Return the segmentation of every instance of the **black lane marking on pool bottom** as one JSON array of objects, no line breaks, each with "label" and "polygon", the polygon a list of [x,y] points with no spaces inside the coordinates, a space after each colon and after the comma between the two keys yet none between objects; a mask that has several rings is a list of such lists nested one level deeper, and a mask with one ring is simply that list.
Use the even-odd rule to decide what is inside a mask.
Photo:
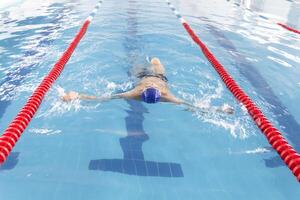
[{"label": "black lane marking on pool bottom", "polygon": [[180,164],[176,163],[164,162],[151,161],[145,160],[144,155],[142,149],[142,144],[148,140],[149,140],[149,136],[145,132],[143,126],[144,117],[143,114],[148,112],[146,108],[138,101],[127,101],[130,106],[130,110],[127,110],[128,115],[125,119],[127,132],[127,136],[119,140],[121,147],[123,151],[123,159],[107,159],[91,160],[89,166],[89,170],[97,170],[115,172],[131,175],[142,176],[172,177],[183,177],[183,173]]},{"label": "black lane marking on pool bottom", "polygon": [[[60,21],[66,16],[64,10],[68,10],[73,7],[65,7],[64,4],[59,4],[55,3],[55,4],[49,6],[49,9],[56,8],[54,7],[60,6],[60,9],[54,9],[53,13],[55,13],[53,17],[54,19],[49,22],[49,17],[43,16],[30,18],[16,22],[17,24],[22,26],[30,24],[37,23],[34,21],[38,21],[40,25],[40,23],[50,23],[50,26],[46,30],[42,30],[39,34],[43,39],[37,44],[36,48],[45,46],[49,46],[54,40],[48,37],[51,34],[58,31],[62,28]],[[22,82],[31,71],[34,70],[39,63],[31,63],[25,66],[21,66],[8,73],[4,79],[0,84],[0,88],[6,83],[8,83],[10,87],[5,89],[2,95],[0,95],[0,99],[7,95],[11,95],[16,88],[22,84]],[[14,34],[18,36],[6,39],[0,41],[0,46],[4,45],[5,46],[9,45],[9,47],[17,45],[20,40],[22,40],[27,33],[32,30],[27,31],[21,31]],[[24,56],[16,61],[18,63],[22,63],[29,56],[33,56],[39,53],[38,51],[33,48],[25,51]],[[11,103],[11,100],[0,100],[0,120],[3,116],[7,108]],[[43,53],[37,57],[40,58],[44,57],[47,53]]]},{"label": "black lane marking on pool bottom", "polygon": [[[217,38],[217,42],[220,44],[235,61],[235,66],[239,71],[252,85],[255,89],[259,95],[265,99],[267,103],[271,105],[268,109],[273,113],[281,128],[287,135],[286,135],[293,145],[293,146],[299,153],[300,149],[300,136],[299,134],[300,130],[300,126],[294,117],[288,110],[287,108],[280,100],[275,94],[270,86],[260,73],[241,53],[237,50],[232,42],[224,35],[222,31],[215,27],[211,25],[206,25],[211,33]],[[276,167],[284,164],[280,158],[277,155],[275,158],[266,160],[266,166],[271,167]]]},{"label": "black lane marking on pool bottom", "polygon": [[[166,162],[149,161],[145,160],[142,148],[143,143],[149,140],[149,136],[145,132],[143,125],[144,118],[143,114],[148,112],[148,111],[141,102],[130,100],[126,102],[130,105],[130,109],[126,111],[128,115],[125,119],[127,132],[127,136],[119,140],[123,153],[123,159],[107,159],[91,160],[89,166],[89,170],[97,170],[115,172],[131,175],[144,176],[171,177],[184,177],[183,172],[180,164],[176,163]],[[129,68],[135,65],[138,56],[143,54],[142,43],[137,35],[137,31],[138,23],[136,17],[135,9],[128,11],[127,30],[127,34],[125,38],[125,42],[123,44],[125,50],[129,61]],[[131,8],[136,6],[131,4],[130,4]],[[129,76],[133,75],[129,72],[127,72]],[[128,1],[131,3],[135,3],[135,1]]]}]

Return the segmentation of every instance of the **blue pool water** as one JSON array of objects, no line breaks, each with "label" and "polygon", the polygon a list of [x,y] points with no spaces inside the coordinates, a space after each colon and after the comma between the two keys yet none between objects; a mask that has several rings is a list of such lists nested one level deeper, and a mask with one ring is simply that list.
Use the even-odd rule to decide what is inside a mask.
[{"label": "blue pool water", "polygon": [[[297,200],[300,194],[299,183],[273,150],[247,113],[226,88],[217,74],[187,34],[164,0],[123,0],[106,0],[90,25],[87,33],[79,45],[59,78],[46,96],[41,106],[4,165],[0,166],[0,199],[13,200],[62,199],[66,200],[95,199],[250,199]],[[295,148],[300,153],[300,70],[300,37],[276,25],[272,20],[286,23],[300,30],[300,1],[270,0],[235,1],[175,0],[172,2],[234,78],[285,136]],[[34,1],[25,0],[21,2],[0,7],[0,129],[1,133],[22,107],[35,88],[66,48],[97,2],[68,0]],[[78,101],[67,103],[60,101],[60,94],[64,91],[74,90],[78,92],[103,96],[130,89],[135,84],[130,75],[134,67],[147,65],[147,57],[159,57],[166,68],[171,90],[176,96],[196,105],[215,107],[227,104],[235,108],[236,112],[232,116],[213,113],[205,114],[187,111],[185,107],[165,103],[152,105],[135,101],[115,100],[103,103]]]}]

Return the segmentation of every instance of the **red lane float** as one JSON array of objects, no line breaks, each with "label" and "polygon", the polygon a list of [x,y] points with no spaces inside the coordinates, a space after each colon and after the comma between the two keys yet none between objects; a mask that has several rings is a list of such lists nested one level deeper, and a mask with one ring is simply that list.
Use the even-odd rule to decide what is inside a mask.
[{"label": "red lane float", "polygon": [[184,20],[182,20],[182,24],[193,40],[199,46],[206,57],[218,73],[228,88],[232,93],[246,108],[248,112],[262,132],[263,132],[266,137],[271,145],[277,152],[285,163],[296,177],[299,182],[300,180],[300,156],[289,144],[284,138],[279,130],[275,128],[271,122],[266,118],[262,112],[253,102],[239,86],[215,57]]},{"label": "red lane float", "polygon": [[[280,26],[286,29],[287,30],[288,30],[295,33],[300,34],[300,31],[291,27],[290,27],[285,24],[278,22],[273,22],[275,21],[266,16],[259,14],[257,14],[258,16],[266,20],[267,20],[272,23],[275,23]],[[254,13],[256,12],[252,10],[253,14]],[[241,8],[244,9],[246,8]]]},{"label": "red lane float", "polygon": [[276,24],[290,31],[295,33],[300,34],[300,31],[296,29],[293,28],[281,23],[278,23]]},{"label": "red lane float", "polygon": [[4,162],[19,139],[23,132],[26,128],[40,105],[46,93],[61,73],[64,67],[70,58],[76,47],[86,32],[89,24],[92,18],[88,18],[84,23],[75,37],[66,50],[57,62],[49,73],[43,80],[37,88],[24,106],[15,118],[10,124],[3,134],[0,138],[0,164],[4,163]]}]

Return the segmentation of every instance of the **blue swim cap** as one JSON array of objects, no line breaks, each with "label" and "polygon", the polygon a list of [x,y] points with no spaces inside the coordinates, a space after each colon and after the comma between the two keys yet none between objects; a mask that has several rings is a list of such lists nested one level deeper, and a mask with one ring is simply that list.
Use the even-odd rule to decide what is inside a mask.
[{"label": "blue swim cap", "polygon": [[147,103],[155,103],[159,102],[161,95],[160,91],[157,89],[151,87],[144,90],[144,91],[141,95],[142,100]]}]

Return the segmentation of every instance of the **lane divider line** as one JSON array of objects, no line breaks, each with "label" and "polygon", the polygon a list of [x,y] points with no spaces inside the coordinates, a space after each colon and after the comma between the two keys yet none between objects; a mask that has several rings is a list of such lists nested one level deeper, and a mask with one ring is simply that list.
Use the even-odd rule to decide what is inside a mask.
[{"label": "lane divider line", "polygon": [[225,69],[223,65],[219,62],[213,54],[208,48],[195,33],[189,25],[186,20],[182,17],[169,0],[166,1],[170,8],[180,21],[184,27],[187,32],[193,40],[200,48],[205,56],[217,72],[227,87],[236,98],[240,102],[244,105],[250,115],[258,127],[266,137],[268,141],[295,176],[300,183],[300,156],[282,135],[282,134],[265,116],[262,112],[236,82]]},{"label": "lane divider line", "polygon": [[3,164],[7,158],[24,131],[28,125],[41,104],[44,97],[47,92],[55,81],[59,76],[73,53],[78,44],[85,34],[87,30],[90,23],[100,7],[102,3],[102,0],[99,0],[91,14],[87,17],[82,26],[79,30],[76,35],[63,54],[55,64],[51,71],[47,74],[40,84],[35,90],[24,106],[13,120],[8,127],[0,137],[0,164]]},{"label": "lane divider line", "polygon": [[291,27],[288,26],[288,25],[281,23],[277,22],[279,23],[276,24],[284,28],[285,28],[285,29],[295,33],[300,34],[300,31]]},{"label": "lane divider line", "polygon": [[263,19],[268,21],[268,22],[276,24],[289,31],[296,33],[296,34],[300,34],[300,31],[296,29],[291,27],[286,24],[279,22],[278,22],[274,19],[270,19],[270,18],[260,14],[258,14],[259,17]]},{"label": "lane divider line", "polygon": [[240,4],[234,3],[234,5],[238,7],[251,12],[255,14],[261,18],[266,20],[272,23],[274,23],[280,26],[285,29],[295,33],[298,34],[300,34],[300,31],[287,25],[288,24],[281,23],[274,19],[270,19],[270,18],[256,12],[248,8],[246,8]]}]

